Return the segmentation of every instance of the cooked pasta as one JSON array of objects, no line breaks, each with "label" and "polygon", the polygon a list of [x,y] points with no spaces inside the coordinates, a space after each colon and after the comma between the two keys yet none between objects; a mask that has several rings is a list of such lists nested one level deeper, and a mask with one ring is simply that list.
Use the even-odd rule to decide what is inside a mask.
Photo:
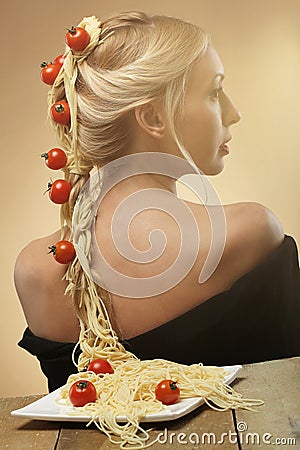
[{"label": "cooked pasta", "polygon": [[228,385],[223,382],[227,373],[225,369],[217,367],[195,364],[188,366],[161,359],[147,360],[140,360],[132,358],[120,364],[115,365],[114,374],[105,374],[102,378],[92,372],[83,372],[69,376],[67,385],[62,388],[59,403],[71,405],[69,398],[69,390],[72,384],[78,380],[87,380],[93,383],[97,392],[97,401],[81,407],[73,408],[69,414],[73,415],[87,415],[97,425],[99,429],[107,435],[112,443],[119,444],[121,448],[128,446],[132,448],[145,448],[150,435],[140,427],[140,421],[148,414],[158,413],[167,407],[155,398],[155,387],[161,380],[168,379],[176,381],[180,389],[180,399],[195,397],[201,397],[212,409],[224,411],[230,409],[242,408],[250,410],[262,404],[262,400],[245,399]]}]

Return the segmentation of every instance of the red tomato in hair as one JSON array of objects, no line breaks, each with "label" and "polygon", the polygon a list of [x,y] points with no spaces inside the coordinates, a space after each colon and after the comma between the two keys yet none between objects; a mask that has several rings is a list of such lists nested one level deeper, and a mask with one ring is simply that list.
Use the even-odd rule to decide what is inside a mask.
[{"label": "red tomato in hair", "polygon": [[51,107],[50,112],[52,120],[57,123],[63,125],[68,125],[70,122],[71,117],[70,114],[70,109],[67,101],[62,100],[54,103]]},{"label": "red tomato in hair", "polygon": [[66,203],[69,199],[69,197],[71,190],[71,185],[67,181],[62,179],[59,179],[53,182],[49,183],[48,182],[48,186],[49,196],[51,200],[52,201],[57,204],[62,204]]},{"label": "red tomato in hair", "polygon": [[64,168],[67,162],[67,158],[66,154],[62,149],[58,148],[53,148],[47,152],[42,154],[41,157],[45,158],[45,163],[50,169],[57,170]]},{"label": "red tomato in hair", "polygon": [[55,64],[60,67],[62,67],[63,64],[65,59],[65,55],[61,54],[62,55],[59,55],[54,59],[53,64]]},{"label": "red tomato in hair", "polygon": [[89,34],[84,28],[80,27],[76,27],[72,26],[72,27],[66,34],[66,42],[67,44],[72,50],[77,51],[81,51],[85,49],[89,43],[90,41],[90,36]]},{"label": "red tomato in hair", "polygon": [[68,264],[73,261],[76,255],[76,252],[72,242],[64,240],[58,242],[54,245],[48,248],[50,249],[49,253],[53,253],[53,255],[56,261],[62,264]]},{"label": "red tomato in hair", "polygon": [[60,70],[60,66],[56,64],[43,62],[41,65],[42,70],[41,71],[41,80],[45,83],[52,86]]}]

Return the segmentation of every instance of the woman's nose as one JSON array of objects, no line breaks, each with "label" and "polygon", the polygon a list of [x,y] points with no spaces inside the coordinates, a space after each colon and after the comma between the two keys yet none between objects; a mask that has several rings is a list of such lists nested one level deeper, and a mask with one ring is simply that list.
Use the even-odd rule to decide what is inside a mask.
[{"label": "woman's nose", "polygon": [[224,125],[228,126],[233,125],[239,122],[241,118],[241,114],[240,113],[227,95],[226,94],[225,104],[224,102],[223,109],[223,121]]},{"label": "woman's nose", "polygon": [[237,123],[241,120],[241,115],[239,111],[234,107],[234,114],[232,118],[229,123],[229,125],[233,125]]}]

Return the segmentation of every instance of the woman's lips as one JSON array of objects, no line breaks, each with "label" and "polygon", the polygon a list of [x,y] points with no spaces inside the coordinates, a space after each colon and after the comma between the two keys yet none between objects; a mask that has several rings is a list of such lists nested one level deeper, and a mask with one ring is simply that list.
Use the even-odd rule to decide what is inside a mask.
[{"label": "woman's lips", "polygon": [[224,144],[220,146],[219,149],[222,150],[228,154],[229,154],[230,150],[228,146],[229,145]]}]

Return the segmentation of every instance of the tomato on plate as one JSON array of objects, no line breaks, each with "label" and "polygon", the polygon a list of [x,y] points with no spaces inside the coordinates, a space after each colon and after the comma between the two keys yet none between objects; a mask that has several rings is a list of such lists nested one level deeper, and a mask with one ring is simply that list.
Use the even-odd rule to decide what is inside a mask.
[{"label": "tomato on plate", "polygon": [[67,202],[71,191],[71,187],[70,183],[65,180],[61,179],[59,179],[52,182],[48,183],[48,186],[49,196],[51,200],[52,201],[57,204],[62,204]]},{"label": "tomato on plate", "polygon": [[72,50],[76,51],[80,51],[84,50],[89,43],[90,41],[90,37],[89,33],[83,28],[81,27],[77,27],[71,26],[73,27],[67,31],[66,36],[66,43]]},{"label": "tomato on plate", "polygon": [[42,70],[40,75],[43,82],[49,85],[53,85],[54,82],[60,70],[60,66],[54,63],[49,63],[43,62],[41,65]]},{"label": "tomato on plate", "polygon": [[64,101],[65,100],[61,100],[56,102],[51,106],[50,112],[52,120],[59,124],[64,125],[68,125],[70,122],[71,117],[70,114],[70,108],[68,102]]},{"label": "tomato on plate", "polygon": [[88,403],[94,403],[97,398],[97,394],[95,386],[90,381],[84,380],[79,380],[72,384],[69,391],[69,397],[72,404],[76,407],[84,406]]},{"label": "tomato on plate", "polygon": [[106,373],[112,374],[114,371],[110,363],[105,359],[97,358],[99,359],[92,360],[89,364],[87,368],[88,371],[91,371],[98,375],[100,375]]},{"label": "tomato on plate", "polygon": [[173,404],[177,402],[180,396],[180,390],[176,382],[172,380],[163,380],[156,386],[155,391],[155,395],[157,400],[161,401],[164,405],[169,405]]},{"label": "tomato on plate", "polygon": [[41,157],[45,158],[45,163],[50,169],[57,170],[64,168],[67,162],[67,158],[66,154],[62,149],[58,148],[53,148],[47,152],[42,154]]},{"label": "tomato on plate", "polygon": [[53,255],[56,261],[62,264],[68,264],[73,261],[76,255],[76,252],[72,242],[64,240],[57,242],[56,244],[49,247],[50,251],[47,253],[53,253]]}]

